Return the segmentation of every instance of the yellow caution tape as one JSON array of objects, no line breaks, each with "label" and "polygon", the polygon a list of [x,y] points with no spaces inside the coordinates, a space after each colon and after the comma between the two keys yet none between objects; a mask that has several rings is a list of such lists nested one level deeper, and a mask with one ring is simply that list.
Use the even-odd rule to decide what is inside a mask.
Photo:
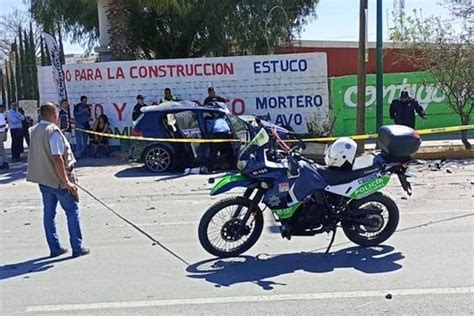
[{"label": "yellow caution tape", "polygon": [[[103,133],[87,130],[76,128],[76,130],[95,135],[111,138],[132,140],[145,141],[162,142],[185,143],[214,143],[237,142],[246,143],[238,139],[207,139],[185,138],[158,138],[134,136],[130,136],[107,133]],[[417,130],[418,135],[425,135],[439,133],[444,133],[474,129],[474,124],[469,125],[457,126],[434,128]],[[285,140],[285,142],[297,142],[301,141],[308,142],[332,142],[340,137],[319,137],[317,138],[307,138],[292,140]],[[361,140],[376,139],[378,134],[366,134],[364,135],[353,135],[348,137],[354,140]]]},{"label": "yellow caution tape", "polygon": [[236,142],[242,142],[238,139],[206,139],[184,138],[156,138],[148,137],[132,136],[120,135],[108,133],[104,133],[87,130],[76,128],[76,130],[90,134],[95,135],[111,138],[122,139],[133,140],[144,141],[163,142],[186,143],[213,143]]}]

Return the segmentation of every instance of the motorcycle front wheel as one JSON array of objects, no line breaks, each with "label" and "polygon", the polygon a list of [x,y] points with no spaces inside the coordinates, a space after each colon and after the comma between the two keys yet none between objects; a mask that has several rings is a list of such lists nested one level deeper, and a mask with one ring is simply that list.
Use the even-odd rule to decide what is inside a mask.
[{"label": "motorcycle front wheel", "polygon": [[347,222],[343,222],[342,225],[343,230],[348,239],[361,246],[368,247],[379,245],[391,237],[396,230],[399,220],[399,210],[395,202],[389,197],[379,192],[361,199],[352,201],[349,205],[352,209],[362,210],[372,210],[374,209],[380,211],[380,214],[368,214],[363,219],[371,222],[371,225],[365,225]]},{"label": "motorcycle front wheel", "polygon": [[[234,197],[219,201],[206,211],[200,221],[198,230],[199,240],[202,246],[208,253],[221,258],[237,256],[251,248],[258,241],[263,229],[263,216],[260,208],[252,203],[249,199],[242,197]],[[243,222],[246,216],[250,212],[247,221]]]}]

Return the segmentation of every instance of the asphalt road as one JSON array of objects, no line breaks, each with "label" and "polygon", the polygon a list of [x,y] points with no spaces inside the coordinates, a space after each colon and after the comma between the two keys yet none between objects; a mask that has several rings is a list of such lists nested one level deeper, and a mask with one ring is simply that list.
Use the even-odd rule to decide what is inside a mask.
[{"label": "asphalt road", "polygon": [[[407,198],[395,178],[385,191],[395,199],[401,211],[401,219],[398,232],[382,246],[368,249],[359,248],[349,242],[341,232],[337,235],[335,245],[329,255],[323,254],[330,237],[323,235],[312,237],[298,237],[288,241],[280,238],[268,213],[263,235],[256,245],[242,257],[223,260],[212,259],[201,247],[197,239],[197,225],[202,213],[217,199],[208,197],[207,177],[195,174],[158,176],[148,174],[136,165],[131,166],[114,160],[88,161],[78,169],[79,183],[168,248],[171,254],[142,235],[87,195],[81,194],[81,205],[83,232],[87,246],[91,248],[91,255],[74,259],[67,255],[50,260],[43,232],[40,195],[36,186],[24,181],[25,165],[12,165],[10,172],[0,174],[0,280],[1,314],[54,315],[82,314],[119,315],[135,314],[154,315],[244,315],[391,314],[444,314],[467,315],[474,313],[474,160],[450,162],[439,171],[431,171],[427,165],[414,166],[416,177],[413,197]],[[64,213],[59,210],[58,223],[62,240],[69,245]],[[115,163],[108,166],[100,166],[104,163]]]}]

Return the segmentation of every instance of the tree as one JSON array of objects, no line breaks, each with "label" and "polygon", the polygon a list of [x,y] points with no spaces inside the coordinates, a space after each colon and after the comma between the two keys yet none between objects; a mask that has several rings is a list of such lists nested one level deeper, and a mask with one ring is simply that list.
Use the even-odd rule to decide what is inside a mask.
[{"label": "tree", "polygon": [[[472,24],[474,11],[472,1],[466,0],[446,0],[442,3],[449,8],[454,18],[461,23],[457,30],[453,28],[451,21],[446,21],[434,16],[422,20],[415,10],[414,16],[405,17],[404,30],[397,28],[392,29],[392,39],[403,44],[405,48],[411,49],[411,53],[401,53],[400,57],[415,64],[428,71],[437,82],[437,86],[445,95],[447,102],[454,112],[458,114],[462,125],[471,124],[471,117],[474,106],[474,48]],[[462,131],[461,137],[466,149],[471,149],[472,147],[468,139],[468,131]]]},{"label": "tree", "polygon": [[59,22],[65,31],[71,38],[73,42],[80,43],[92,48],[96,44],[98,37],[98,23],[97,0],[77,0],[73,1],[53,0],[31,0],[30,12],[36,22],[42,26],[43,30],[54,36],[55,30]]},{"label": "tree", "polygon": [[[112,52],[119,59],[134,57],[141,58],[165,58],[238,55],[245,54],[263,54],[271,52],[275,46],[290,44],[294,34],[299,32],[308,19],[314,17],[319,0],[250,0],[232,1],[210,0],[110,0],[109,13],[112,18],[110,30]],[[36,21],[45,27],[61,19],[65,30],[72,39],[87,45],[91,49],[98,37],[97,2],[90,0],[65,1],[57,0],[33,0],[31,12]]]},{"label": "tree", "polygon": [[11,47],[17,37],[18,38],[20,29],[25,29],[29,18],[26,12],[18,10],[16,10],[9,14],[0,15],[0,32],[2,35],[0,38],[0,59],[6,58],[11,51]]}]

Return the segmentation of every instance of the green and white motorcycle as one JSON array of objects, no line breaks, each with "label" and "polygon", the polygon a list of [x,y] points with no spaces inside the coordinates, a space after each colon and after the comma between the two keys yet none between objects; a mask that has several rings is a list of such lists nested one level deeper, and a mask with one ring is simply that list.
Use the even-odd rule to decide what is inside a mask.
[{"label": "green and white motorcycle", "polygon": [[403,126],[394,125],[382,127],[379,132],[378,141],[380,151],[373,154],[355,158],[357,146],[355,142],[348,138],[341,138],[328,147],[325,157],[326,166],[321,166],[303,157],[299,153],[305,144],[300,143],[290,149],[277,133],[261,129],[240,155],[238,162],[239,173],[225,176],[216,183],[211,191],[211,195],[218,195],[237,187],[245,187],[244,195],[224,199],[211,206],[202,216],[199,226],[199,240],[204,249],[214,256],[221,257],[237,256],[251,248],[257,241],[262,233],[264,217],[262,207],[270,209],[279,226],[282,237],[289,239],[293,236],[313,236],[324,232],[333,233],[327,252],[331,247],[338,227],[342,227],[345,234],[352,242],[362,246],[373,246],[383,243],[395,232],[399,221],[399,209],[392,199],[379,191],[387,185],[392,174],[397,174],[404,190],[411,196],[411,187],[408,179],[407,166],[421,144],[420,136],[413,129]]}]

